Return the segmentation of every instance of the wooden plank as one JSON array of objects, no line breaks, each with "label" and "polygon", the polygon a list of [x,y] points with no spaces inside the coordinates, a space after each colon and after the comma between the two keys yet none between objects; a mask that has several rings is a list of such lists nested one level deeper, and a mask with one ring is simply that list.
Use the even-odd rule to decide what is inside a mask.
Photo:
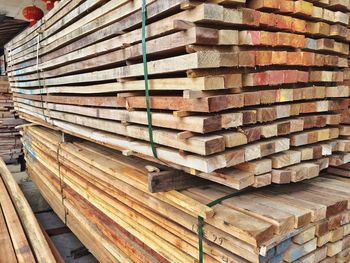
[{"label": "wooden plank", "polygon": [[313,239],[314,239],[315,235],[316,227],[312,227],[293,237],[293,242],[300,245],[300,244],[304,244],[309,241]]},{"label": "wooden plank", "polygon": [[[0,195],[1,201],[3,214],[8,226],[8,230],[11,237],[13,247],[15,251],[16,258],[21,261],[26,260],[29,262],[35,262],[35,258],[33,253],[31,249],[30,250],[30,245],[25,235],[25,233],[21,225],[21,222],[12,203],[4,184],[3,180],[1,180],[0,184],[1,190],[1,197]],[[45,253],[50,253],[49,251]]]},{"label": "wooden plank", "polygon": [[[195,132],[200,133],[207,133],[212,131],[221,130],[221,125],[220,118],[216,116],[186,116],[181,119],[172,115],[173,114],[153,112],[152,115],[152,125],[161,127]],[[53,104],[47,103],[45,105],[47,109],[73,113],[78,113],[82,115],[93,117],[120,121],[125,122],[143,124],[147,124],[147,113],[143,111],[138,111],[136,110],[132,111],[113,109],[84,107],[72,105]],[[40,102],[36,103],[29,103],[40,107]],[[15,101],[25,102],[25,100],[19,99]]]},{"label": "wooden plank", "polygon": [[[1,192],[5,194],[5,184],[20,217],[25,230],[38,262],[55,262],[55,259],[52,253],[33,213],[29,205],[22,192],[9,171],[8,170],[5,163],[0,159],[0,174],[3,181],[0,185],[3,188]],[[30,252],[28,243],[27,245],[22,244],[16,248],[16,250],[25,251],[24,255],[24,260],[27,260],[29,262],[35,262],[33,255]],[[17,231],[15,235],[23,239],[21,240],[26,240],[25,236],[20,237]],[[2,204],[11,202],[8,196],[6,202],[1,202]],[[14,209],[12,213],[16,213]]]},{"label": "wooden plank", "polygon": [[288,262],[292,262],[311,252],[316,249],[317,245],[316,244],[316,239],[314,239],[310,241],[300,246],[301,245],[296,245],[294,244],[289,248],[287,253],[285,254],[284,259],[285,260]]},{"label": "wooden plank", "polygon": [[148,178],[148,187],[149,191],[153,193],[158,192],[163,192],[173,190],[182,190],[187,188],[205,184],[207,184],[207,182],[191,175],[177,172],[175,171],[163,171],[157,172],[149,173]]},{"label": "wooden plank", "polygon": [[[210,222],[209,220],[208,222]],[[130,193],[131,193],[131,192],[130,191]]]},{"label": "wooden plank", "polygon": [[[338,197],[333,197],[331,202],[330,200],[326,201],[326,198],[322,198],[322,194],[325,190],[317,189],[309,189],[309,193],[306,196],[302,189],[296,194],[289,192],[284,196],[278,196],[283,199],[278,199],[274,193],[272,196],[262,198],[260,195],[254,198],[246,194],[235,201],[236,196],[233,200],[224,201],[220,206],[225,206],[225,210],[218,207],[214,208],[216,213],[215,217],[205,221],[207,226],[214,224],[217,227],[228,230],[221,225],[217,224],[219,220],[233,214],[231,212],[227,215],[227,211],[229,207],[233,208],[234,206],[235,211],[244,211],[243,207],[255,207],[254,210],[248,210],[243,213],[246,215],[250,215],[256,218],[263,218],[269,222],[280,220],[282,220],[282,215],[290,214],[297,224],[294,226],[302,226],[311,220],[316,221],[324,219],[332,214],[332,209],[335,216],[341,209],[336,211],[335,207],[344,207],[343,204]],[[232,190],[215,186],[206,187],[192,188],[187,191],[182,191],[183,194],[187,194],[187,192],[191,192],[190,196],[198,200],[202,199],[204,203],[208,202],[208,197],[223,196],[228,193],[232,193]],[[84,177],[87,171],[95,173],[100,169],[104,169],[106,172],[106,158],[113,161],[114,156],[110,154],[111,150],[106,149],[102,151],[102,147],[98,158],[94,156],[95,164],[94,172],[92,171],[89,165],[85,164],[85,172],[80,174]],[[44,150],[51,147],[45,147],[41,148],[42,153],[39,154],[36,144],[32,144],[31,151],[37,152],[36,158],[40,162],[48,162],[50,157],[45,157]],[[256,213],[264,212],[257,207],[253,206],[255,202],[267,209],[277,209],[279,212],[279,217],[275,212],[273,216],[269,215],[265,212],[259,215]],[[55,151],[50,149],[52,157],[51,162],[55,163]],[[79,150],[74,154],[78,154],[82,159],[86,155],[80,151],[82,150],[75,149]],[[134,179],[128,179],[131,184],[136,185],[134,180],[140,176],[135,175]],[[135,191],[126,190],[125,186],[117,189],[123,189],[129,193],[135,195]],[[82,163],[75,160],[73,165],[76,167],[80,166]],[[65,172],[69,176],[67,168],[69,168],[67,161],[65,161]],[[61,154],[69,148],[64,143]],[[40,143],[44,143],[49,137],[45,139],[39,139]],[[146,202],[145,198],[140,196],[139,201]],[[130,162],[130,157],[125,157],[125,161]],[[286,206],[282,208],[278,208],[281,203]],[[72,143],[75,145],[85,145],[82,143]],[[99,181],[95,179],[93,182],[99,185]],[[114,169],[109,172],[117,175]],[[97,178],[102,178],[100,174],[96,174]],[[36,136],[42,135],[42,132],[38,132]],[[338,204],[332,208],[331,203]],[[129,177],[119,177],[120,179],[124,178],[123,181]],[[238,225],[238,220],[231,222],[234,223]],[[240,221],[239,225],[243,227],[243,222]],[[235,235],[243,237],[241,234],[235,233]],[[47,132],[47,136],[52,136],[51,133]],[[180,220],[181,224],[182,224],[186,221]],[[67,159],[68,161],[69,155],[65,155]],[[91,145],[92,149],[97,146]],[[102,155],[103,151],[106,151],[104,155]],[[235,207],[239,205],[240,209]],[[278,229],[276,224],[275,230]],[[101,163],[97,167],[97,163]],[[103,156],[104,159],[99,159]],[[123,170],[128,172],[128,169]],[[71,152],[75,147],[69,151]],[[195,231],[194,232],[194,236],[196,236]],[[30,127],[32,130],[34,127]],[[119,158],[119,164],[121,161]],[[117,186],[115,181],[115,187]],[[104,191],[107,191],[106,187]],[[167,210],[161,210],[165,212]],[[229,231],[233,234],[234,232]],[[239,202],[235,202],[239,200]],[[241,214],[240,218],[242,218]],[[243,253],[241,249],[241,253]]]},{"label": "wooden plank", "polygon": [[[222,204],[226,206],[247,214],[247,215],[256,216],[258,218],[270,223],[274,226],[275,233],[280,234],[285,233],[292,229],[294,225],[294,218],[292,215],[282,211],[275,211],[271,213],[272,210],[269,206],[261,204],[262,203],[257,204],[249,202],[249,198],[246,196],[241,196],[232,200],[223,201]],[[212,200],[219,198],[220,192],[215,192],[212,188],[210,192],[209,189],[206,189],[205,194],[198,191],[192,192],[194,191],[190,190],[193,194],[192,197],[195,198],[204,198],[209,201]]]},{"label": "wooden plank", "polygon": [[12,244],[11,238],[6,223],[2,210],[0,210],[0,234],[2,246],[1,247],[1,254],[5,261],[1,260],[1,261],[5,262],[16,263],[17,261],[17,257],[13,247]]}]

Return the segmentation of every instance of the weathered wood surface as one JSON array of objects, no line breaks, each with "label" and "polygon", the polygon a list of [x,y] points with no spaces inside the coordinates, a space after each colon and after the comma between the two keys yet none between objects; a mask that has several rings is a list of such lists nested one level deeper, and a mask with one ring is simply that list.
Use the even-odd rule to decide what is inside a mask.
[{"label": "weathered wood surface", "polygon": [[5,163],[1,158],[0,160],[0,228],[1,244],[0,249],[2,253],[0,258],[0,262],[9,262],[13,263],[22,262],[34,263],[39,262],[50,262],[55,263],[56,261],[46,240],[42,231],[39,227],[38,223],[22,192]]},{"label": "weathered wood surface", "polygon": [[[198,255],[197,238],[197,213],[209,202],[233,192],[230,188],[214,184],[193,187],[180,191],[172,191],[165,193],[149,193],[147,187],[149,170],[157,171],[157,165],[135,157],[123,156],[117,151],[85,141],[78,140],[62,141],[62,135],[47,128],[34,126],[23,128],[23,138],[29,174],[52,206],[96,257],[111,262],[122,259],[128,262],[196,262]],[[288,262],[309,262],[304,260],[317,257],[321,260],[334,256],[345,257],[345,251],[349,247],[350,221],[350,179],[329,176],[325,176],[312,179],[292,186],[267,187],[248,192],[226,200],[211,208],[214,213],[207,216],[204,226],[204,254],[205,262],[222,262],[222,259],[234,262],[273,262],[284,260]],[[270,170],[266,161],[259,161],[248,169],[253,172],[258,167]],[[256,182],[257,187],[269,178],[264,171],[264,178]],[[82,229],[90,230],[83,233]],[[325,191],[331,195],[325,196]]]},{"label": "weathered wood surface", "polygon": [[[348,0],[328,1],[212,0],[208,1],[156,0],[147,1],[147,25],[145,38],[148,63],[152,131],[158,157],[154,158],[150,145],[142,55],[141,2],[121,0],[71,0],[59,5],[33,28],[27,30],[6,45],[7,69],[15,108],[22,118],[120,150],[126,155],[135,155],[235,189],[265,186],[272,183],[287,183],[300,181],[318,176],[321,171],[334,164],[346,164],[350,156],[338,153],[339,137],[350,133],[343,119],[350,106],[349,71],[347,73],[350,37]],[[0,109],[10,102],[5,99],[0,101]]]},{"label": "weathered wood surface", "polygon": [[[350,160],[350,130],[349,128],[350,120],[349,108],[341,110],[337,110],[340,115],[340,122],[338,126],[339,130],[339,138],[334,142],[332,146],[334,153],[330,158],[330,166],[328,169],[328,173],[344,177],[350,177],[350,168],[349,164]],[[349,86],[350,75],[350,71],[348,68],[344,70],[344,83]]]},{"label": "weathered wood surface", "polygon": [[[24,118],[115,149],[119,152],[83,141],[61,140],[60,134],[38,127],[26,127],[23,133],[29,172],[47,200],[101,262],[196,262],[198,257],[197,216],[204,216],[204,262],[343,262],[347,262],[350,244],[349,179],[327,176],[315,178],[329,166],[347,176],[345,169],[350,160],[349,125],[349,72],[343,69],[348,67],[350,0],[310,1],[230,0],[194,1],[156,1],[148,1],[147,49],[149,64],[153,134],[159,159],[153,159],[148,140],[141,51],[140,5],[125,1],[72,1],[71,5],[87,8],[87,4],[94,5],[90,19],[80,12],[76,18],[68,14],[60,21],[71,21],[66,29],[62,23],[52,24],[61,17],[48,18],[48,27],[42,21],[39,45],[33,29],[8,44],[9,75],[16,108]],[[206,207],[207,203],[232,192],[230,188],[241,189],[252,186],[261,189],[226,200],[211,208]],[[157,191],[186,188],[202,182],[198,177],[218,183],[191,187],[185,190],[163,193]],[[283,184],[304,181],[293,186],[263,187],[272,183]],[[166,166],[182,170],[175,178]],[[149,186],[156,194],[149,193]]]}]

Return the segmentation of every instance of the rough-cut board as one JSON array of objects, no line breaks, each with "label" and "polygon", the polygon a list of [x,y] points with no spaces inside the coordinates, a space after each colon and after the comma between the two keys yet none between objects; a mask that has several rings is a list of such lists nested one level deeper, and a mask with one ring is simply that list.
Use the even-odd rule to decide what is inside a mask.
[{"label": "rough-cut board", "polygon": [[[339,136],[345,136],[348,131],[345,123],[341,126],[344,111],[348,110],[350,92],[347,74],[349,46],[349,5],[343,1],[306,1],[232,0],[216,1],[155,0],[147,1],[147,25],[145,38],[148,64],[152,133],[158,158],[154,158],[150,145],[142,52],[141,3],[122,0],[73,0],[61,3],[40,22],[16,37],[6,45],[7,73],[13,95],[15,109],[22,118],[118,149],[126,155],[135,155],[191,174],[236,189],[265,186],[274,183],[289,183],[315,177],[330,164],[345,164],[350,157],[337,154],[328,160],[329,155],[336,151],[335,142]],[[2,125],[19,125],[3,114]],[[11,105],[10,98],[0,99],[0,109]],[[11,156],[19,156],[18,150],[10,149]],[[9,148],[5,147],[0,149],[0,155]],[[6,88],[0,80],[0,90]],[[17,144],[12,139],[3,142]]]},{"label": "rough-cut board", "polygon": [[4,161],[0,158],[0,221],[1,251],[2,252],[0,262],[9,262],[13,263],[17,262],[40,263],[48,262],[53,263],[58,262],[54,256],[42,231],[39,227],[38,223],[28,203],[12,175],[8,169]]},{"label": "rough-cut board", "polygon": [[[33,126],[23,128],[23,141],[29,174],[47,200],[61,218],[66,218],[67,224],[97,258],[109,262],[122,259],[126,262],[196,262],[198,255],[197,216],[205,211],[203,249],[204,262],[219,262],[223,260],[242,263],[253,262],[310,262],[304,260],[324,260],[334,256],[345,257],[345,252],[350,246],[350,179],[331,176],[322,176],[292,186],[266,187],[242,193],[238,196],[229,198],[210,208],[206,204],[219,198],[233,193],[232,189],[216,184],[193,186],[184,190],[150,194],[148,187],[149,170],[156,171],[155,164],[135,157],[124,156],[117,151],[83,140],[72,138],[63,139],[62,134],[43,127]],[[241,168],[260,174],[255,183],[258,188],[270,177],[265,172],[272,168],[268,161],[257,161],[249,166],[241,166]],[[166,181],[170,178],[169,172]]]},{"label": "rough-cut board", "polygon": [[[338,126],[339,130],[339,139],[334,142],[332,148],[335,153],[330,157],[330,167],[328,168],[328,172],[335,175],[346,177],[350,177],[350,168],[349,164],[350,160],[350,120],[349,116],[350,116],[349,108],[341,110],[337,110],[340,115],[340,122]],[[349,86],[350,75],[350,71],[348,68],[344,70],[344,82]]]}]

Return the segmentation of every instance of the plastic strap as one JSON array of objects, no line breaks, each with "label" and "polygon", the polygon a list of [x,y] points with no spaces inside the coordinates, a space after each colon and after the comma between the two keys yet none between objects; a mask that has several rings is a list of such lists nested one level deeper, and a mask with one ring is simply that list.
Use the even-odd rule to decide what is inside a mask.
[{"label": "plastic strap", "polygon": [[[198,226],[197,230],[198,236],[198,240],[199,258],[199,263],[203,263],[204,261],[203,241],[203,230],[204,218],[200,216],[198,216]],[[215,200],[207,204],[208,207],[212,207],[220,203],[221,202],[233,197],[236,196],[240,195],[242,192],[238,191],[239,192],[232,193]]]},{"label": "plastic strap", "polygon": [[147,112],[148,126],[149,140],[153,155],[156,158],[158,158],[156,148],[154,144],[153,137],[152,121],[152,117],[150,107],[149,89],[148,76],[147,54],[146,43],[146,23],[147,15],[146,4],[146,0],[142,0],[142,52],[143,64],[144,72],[145,92],[146,102]]}]

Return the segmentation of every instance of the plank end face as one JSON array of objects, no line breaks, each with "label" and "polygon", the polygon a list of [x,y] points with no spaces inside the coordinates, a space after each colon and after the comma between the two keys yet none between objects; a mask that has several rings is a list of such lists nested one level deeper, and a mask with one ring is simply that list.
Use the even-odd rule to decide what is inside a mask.
[{"label": "plank end face", "polygon": [[205,185],[209,183],[208,181],[192,175],[177,171],[160,171],[156,172],[148,173],[148,188],[149,192],[154,193],[171,191],[176,190],[180,191],[188,188]]}]

